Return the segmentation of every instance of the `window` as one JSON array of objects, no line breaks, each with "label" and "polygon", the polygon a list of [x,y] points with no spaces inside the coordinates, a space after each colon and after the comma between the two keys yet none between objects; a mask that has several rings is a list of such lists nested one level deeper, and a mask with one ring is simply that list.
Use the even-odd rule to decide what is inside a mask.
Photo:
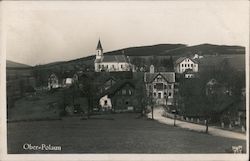
[{"label": "window", "polygon": [[189,68],[189,63],[188,66]]},{"label": "window", "polygon": [[168,95],[166,94],[168,93],[164,92],[164,96]]},{"label": "window", "polygon": [[125,104],[128,105],[129,103],[129,101],[126,101]]},{"label": "window", "polygon": [[122,95],[126,95],[126,89],[122,89]]},{"label": "window", "polygon": [[153,94],[155,98],[156,94],[156,93],[154,92]]},{"label": "window", "polygon": [[196,67],[195,63],[194,66],[195,67]]},{"label": "window", "polygon": [[105,100],[104,103],[104,105],[107,105],[107,100]]},{"label": "window", "polygon": [[156,85],[154,85],[154,89],[156,89]]},{"label": "window", "polygon": [[191,64],[191,67],[193,67],[193,64]]},{"label": "window", "polygon": [[188,64],[185,64],[185,68],[186,66]]},{"label": "window", "polygon": [[182,64],[182,67],[184,67],[184,64]]},{"label": "window", "polygon": [[101,69],[101,65],[99,65],[99,69]]},{"label": "window", "polygon": [[189,58],[187,61],[189,62]]},{"label": "window", "polygon": [[123,65],[121,65],[121,68],[123,68]]},{"label": "window", "polygon": [[172,85],[168,85],[168,88],[171,89],[172,89]]},{"label": "window", "polygon": [[112,68],[114,68],[114,65],[112,65]]},{"label": "window", "polygon": [[172,94],[173,93],[169,92],[169,96],[172,96]]}]

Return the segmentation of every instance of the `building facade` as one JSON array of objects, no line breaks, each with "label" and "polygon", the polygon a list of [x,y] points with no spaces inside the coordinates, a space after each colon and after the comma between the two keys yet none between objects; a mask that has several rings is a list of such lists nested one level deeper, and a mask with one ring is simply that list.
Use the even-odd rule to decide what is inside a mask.
[{"label": "building facade", "polygon": [[174,103],[174,91],[175,77],[175,73],[173,72],[162,72],[154,73],[151,69],[149,73],[144,73],[144,81],[146,86],[147,94],[149,97],[153,98],[156,102],[156,104],[173,105]]},{"label": "building facade", "polygon": [[97,50],[95,62],[95,72],[99,72],[104,71],[109,72],[124,71],[128,71],[132,70],[132,66],[130,63],[129,57],[127,57],[124,55],[103,55],[103,49],[101,43],[101,42],[99,39],[97,46],[96,50]]},{"label": "building facade", "polygon": [[183,73],[188,69],[191,69],[193,73],[194,72],[198,72],[198,62],[195,60],[190,58],[184,57],[180,57],[180,58],[176,60],[175,65],[175,72],[178,73],[182,74]]}]

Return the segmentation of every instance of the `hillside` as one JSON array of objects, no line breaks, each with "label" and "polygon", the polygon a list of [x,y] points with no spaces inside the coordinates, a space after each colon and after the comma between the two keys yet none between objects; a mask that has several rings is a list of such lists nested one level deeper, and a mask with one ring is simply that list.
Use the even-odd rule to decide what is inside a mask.
[{"label": "hillside", "polygon": [[[200,55],[227,55],[236,54],[240,55],[245,54],[245,48],[240,46],[215,45],[211,44],[204,44],[192,46],[188,46],[183,44],[160,44],[158,45],[147,46],[135,47],[131,47],[104,53],[104,55],[116,55],[125,54],[126,56],[135,57],[160,56],[158,57],[161,58],[167,56],[172,56],[176,57],[183,56],[188,56],[192,55],[196,53]],[[52,69],[55,67],[59,70],[63,69],[72,70],[75,68],[79,68],[83,69],[90,68],[88,69],[93,68],[94,64],[95,55],[85,57],[76,59],[68,61],[51,63],[37,66],[39,68],[48,69]]]},{"label": "hillside", "polygon": [[174,56],[179,55],[186,55],[186,56],[195,54],[204,55],[223,55],[240,54],[245,54],[245,48],[241,46],[233,46],[221,45],[205,44],[201,44],[199,45],[191,46],[180,48],[175,49],[173,50],[165,51],[159,54],[162,55],[170,55]]},{"label": "hillside", "polygon": [[126,48],[114,51],[108,52],[107,52],[104,54],[110,55],[114,55],[125,54],[127,56],[156,56],[163,52],[170,51],[176,49],[187,47],[186,45],[182,44],[160,44],[158,45],[148,46],[134,47]]},{"label": "hillside", "polygon": [[12,61],[8,60],[6,60],[6,67],[9,68],[26,68],[31,67],[31,66],[24,64]]}]

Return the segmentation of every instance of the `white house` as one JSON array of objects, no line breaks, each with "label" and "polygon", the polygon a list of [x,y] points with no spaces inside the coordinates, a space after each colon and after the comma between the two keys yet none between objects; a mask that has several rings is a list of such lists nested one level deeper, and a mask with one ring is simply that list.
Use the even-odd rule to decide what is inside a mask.
[{"label": "white house", "polygon": [[204,57],[202,55],[194,54],[193,58],[191,59],[200,59]]},{"label": "white house", "polygon": [[195,60],[190,58],[184,57],[180,57],[180,58],[176,60],[175,65],[175,72],[178,73],[184,73],[187,69],[191,69],[193,73],[194,72],[198,72],[198,62]]},{"label": "white house", "polygon": [[50,75],[48,79],[48,88],[49,90],[57,88],[59,88],[59,81],[57,76],[53,73],[53,74]]},{"label": "white house", "polygon": [[124,55],[103,55],[103,49],[101,43],[101,42],[99,39],[97,46],[96,50],[97,50],[95,62],[95,71],[98,72],[104,71],[108,72],[119,71],[128,71],[132,70],[132,65],[130,64],[129,57],[127,57]]},{"label": "white house", "polygon": [[102,108],[103,111],[111,110],[112,109],[112,105],[110,97],[109,99],[107,95],[103,96],[101,99],[100,97],[99,104]]}]

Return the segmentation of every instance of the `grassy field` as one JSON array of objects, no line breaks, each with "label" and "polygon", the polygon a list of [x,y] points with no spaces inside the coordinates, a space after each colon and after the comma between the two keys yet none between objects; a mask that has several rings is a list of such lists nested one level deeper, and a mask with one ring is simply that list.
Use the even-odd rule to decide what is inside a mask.
[{"label": "grassy field", "polygon": [[[67,117],[62,120],[50,121],[22,122],[8,123],[8,153],[169,153],[167,154],[176,153],[225,153],[227,149],[234,145],[243,145],[244,149],[246,146],[246,142],[244,141],[208,135],[209,134],[200,133],[158,123],[158,122],[143,118],[137,118],[138,114],[114,114],[112,115],[96,117],[88,120],[82,120],[78,117]],[[24,143],[28,143],[35,145],[45,144],[58,145],[62,147],[62,151],[35,151],[23,150],[22,147]]]},{"label": "grassy field", "polygon": [[61,101],[62,96],[60,92],[56,92],[54,93],[45,93],[34,96],[32,98],[26,97],[20,99],[15,102],[15,106],[12,108],[8,109],[9,116],[8,120],[10,121],[23,120],[28,120],[43,119],[58,118],[59,116],[59,110],[56,104]]},{"label": "grassy field", "polygon": [[[63,102],[64,96],[71,104],[69,105],[72,105],[72,97],[71,95],[63,96],[63,90],[59,90],[57,91],[52,93],[47,91],[47,92],[40,93],[34,96],[30,97],[24,97],[16,101],[14,107],[8,109],[8,121],[19,121],[38,120],[59,119],[60,117],[60,112],[62,111],[62,107],[59,106],[63,104]],[[76,97],[75,99],[75,103],[80,104],[81,108],[86,111],[87,107],[87,102],[85,98],[81,97]]]}]

